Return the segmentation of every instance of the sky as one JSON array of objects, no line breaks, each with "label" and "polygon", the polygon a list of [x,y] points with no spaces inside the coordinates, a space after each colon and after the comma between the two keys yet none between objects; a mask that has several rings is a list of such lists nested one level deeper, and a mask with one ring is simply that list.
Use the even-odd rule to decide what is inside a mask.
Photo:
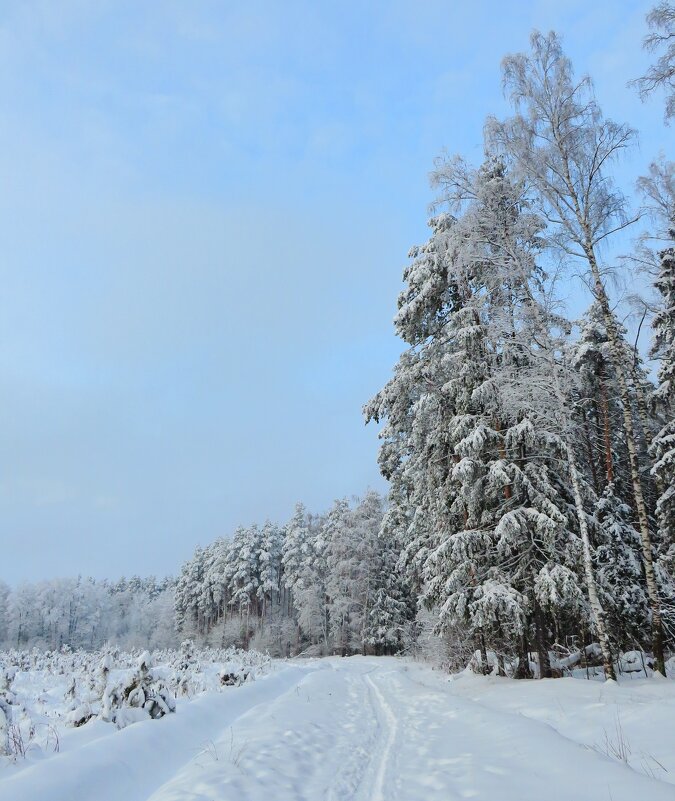
[{"label": "sky", "polygon": [[[660,97],[643,105],[625,83],[643,72],[650,58],[640,50],[650,3],[622,0],[513,2],[354,2],[119,0],[0,0],[0,577],[9,583],[78,574],[105,577],[176,574],[193,549],[250,522],[289,519],[297,500],[320,512],[338,498],[387,487],[377,470],[377,426],[363,426],[362,405],[385,383],[401,349],[391,325],[409,247],[427,239],[430,169],[443,150],[480,161],[484,118],[508,112],[501,90],[499,64],[504,53],[525,50],[532,28],[559,31],[578,71],[591,73],[605,114],[638,127],[641,143],[616,170],[626,192],[669,140]],[[567,299],[574,313],[583,308],[582,288],[570,282]]]}]

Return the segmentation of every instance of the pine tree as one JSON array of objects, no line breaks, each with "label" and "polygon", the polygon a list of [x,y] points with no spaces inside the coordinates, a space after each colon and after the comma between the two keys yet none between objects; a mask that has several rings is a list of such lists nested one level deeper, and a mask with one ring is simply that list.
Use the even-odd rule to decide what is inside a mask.
[{"label": "pine tree", "polygon": [[260,585],[260,547],[261,533],[257,524],[247,527],[240,527],[234,532],[230,553],[231,567],[231,604],[241,612],[245,612],[248,619],[251,614],[256,615],[258,610],[258,589]]},{"label": "pine tree", "polygon": [[354,576],[356,565],[356,557],[354,551],[355,542],[352,536],[352,523],[348,499],[337,499],[327,514],[322,530],[326,568],[326,593],[328,601],[328,612],[330,624],[330,632],[333,648],[344,655],[350,651],[352,640],[355,609]]},{"label": "pine tree", "polygon": [[257,594],[262,606],[261,612],[263,618],[273,613],[279,607],[282,582],[282,560],[283,530],[268,520],[262,527],[260,539],[260,549],[258,558],[260,574]]},{"label": "pine tree", "polygon": [[306,578],[305,569],[311,550],[310,533],[306,509],[302,503],[297,503],[292,520],[287,524],[282,549],[282,559],[284,583],[289,590],[293,591],[297,588],[302,586]]},{"label": "pine tree", "polygon": [[328,573],[326,558],[326,543],[323,517],[308,522],[309,536],[299,572],[300,579],[296,582],[294,590],[294,603],[297,610],[297,617],[299,629],[312,645],[319,645],[325,653],[329,647],[329,617],[326,584]]},{"label": "pine tree", "polygon": [[197,547],[193,558],[183,565],[176,589],[175,602],[175,616],[177,630],[185,634],[190,635],[202,633],[204,629],[203,620],[198,603],[205,570],[203,548]]}]

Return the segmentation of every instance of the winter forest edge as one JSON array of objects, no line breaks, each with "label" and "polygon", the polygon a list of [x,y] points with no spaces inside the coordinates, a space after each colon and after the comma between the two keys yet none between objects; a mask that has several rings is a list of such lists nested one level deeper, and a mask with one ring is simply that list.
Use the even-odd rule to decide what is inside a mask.
[{"label": "winter forest edge", "polygon": [[[176,648],[188,639],[206,647],[251,649],[274,657],[414,653],[453,671],[466,667],[522,678],[557,676],[584,657],[614,678],[624,653],[636,651],[660,674],[675,675],[675,169],[664,154],[651,164],[638,186],[643,205],[634,209],[612,180],[612,165],[637,140],[634,129],[604,118],[589,79],[576,76],[557,35],[534,33],[529,53],[506,56],[502,64],[504,88],[514,116],[485,122],[483,163],[472,165],[460,156],[439,157],[431,177],[436,199],[427,242],[411,249],[393,325],[405,348],[388,383],[364,407],[365,420],[382,424],[379,467],[390,488],[386,498],[371,490],[358,499],[340,499],[319,515],[299,504],[290,522],[244,526],[194,553],[175,578],[107,581],[79,578],[0,587],[0,649],[100,649],[106,644],[129,650]],[[649,15],[654,66],[635,86],[648,101],[654,89],[667,89],[665,123],[674,120],[675,9],[662,2]],[[562,279],[590,297],[587,311],[578,322],[567,319],[557,290]],[[629,313],[651,320],[650,366],[623,326]],[[613,275],[622,270],[640,290],[627,310],[612,297]]]}]

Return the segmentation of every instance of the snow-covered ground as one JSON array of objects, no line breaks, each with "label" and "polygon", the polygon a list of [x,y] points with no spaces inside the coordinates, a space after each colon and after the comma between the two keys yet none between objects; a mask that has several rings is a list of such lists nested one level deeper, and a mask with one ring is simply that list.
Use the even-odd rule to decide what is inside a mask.
[{"label": "snow-covered ground", "polygon": [[675,800],[675,682],[657,678],[628,681],[620,685],[572,678],[524,682],[465,674],[453,679],[418,664],[394,658],[355,658],[281,662],[254,682],[178,701],[177,712],[157,720],[146,720],[122,729],[95,720],[62,736],[59,753],[20,765],[5,767],[0,774],[0,801],[348,801],[451,801],[472,798],[494,801],[568,801],[573,798],[613,801]]}]

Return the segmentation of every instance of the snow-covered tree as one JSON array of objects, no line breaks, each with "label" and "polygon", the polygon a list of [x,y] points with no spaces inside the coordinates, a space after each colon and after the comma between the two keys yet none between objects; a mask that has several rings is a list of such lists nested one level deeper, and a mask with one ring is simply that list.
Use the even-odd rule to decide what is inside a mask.
[{"label": "snow-covered tree", "polygon": [[641,563],[639,535],[632,524],[633,510],[614,493],[614,484],[608,484],[597,503],[593,536],[595,544],[594,562],[602,604],[607,616],[607,624],[610,635],[617,648],[632,649],[636,643],[642,646],[648,626],[648,602]]},{"label": "snow-covered tree", "polygon": [[627,216],[625,199],[612,183],[608,170],[611,162],[634,141],[634,132],[627,126],[605,119],[593,95],[590,78],[575,79],[570,61],[564,54],[558,37],[553,33],[546,35],[536,32],[531,35],[531,53],[507,56],[503,62],[504,84],[517,113],[506,121],[489,120],[487,128],[490,140],[507,155],[517,170],[536,190],[542,212],[549,223],[545,233],[549,246],[584,265],[594,295],[602,311],[620,398],[634,501],[651,612],[653,652],[660,670],[664,671],[664,652],[661,601],[654,568],[654,557],[648,507],[642,485],[639,439],[630,398],[630,371],[625,362],[615,311],[610,303],[604,272],[598,258],[598,248],[613,234],[636,220]]},{"label": "snow-covered tree", "polygon": [[263,525],[260,536],[260,548],[258,560],[260,573],[257,594],[261,604],[261,614],[263,618],[272,614],[279,607],[282,588],[282,553],[284,533],[283,529],[268,520]]},{"label": "snow-covered tree", "polygon": [[231,603],[234,608],[245,611],[247,615],[258,612],[258,591],[260,584],[260,557],[261,531],[256,523],[248,527],[239,527],[234,533],[229,555],[231,562],[231,576],[230,580],[232,588]]},{"label": "snow-covered tree", "polygon": [[403,562],[427,605],[438,607],[440,627],[469,622],[484,652],[486,638],[507,634],[521,648],[532,623],[545,675],[548,661],[546,616],[564,594],[577,600],[581,593],[578,572],[580,546],[575,534],[566,484],[558,473],[558,454],[550,447],[551,433],[528,416],[528,404],[513,401],[520,374],[532,360],[537,341],[555,321],[538,297],[542,276],[535,259],[544,222],[530,210],[522,185],[512,180],[500,159],[491,158],[477,171],[455,158],[439,165],[435,179],[455,215],[445,214],[433,219],[431,242],[412,252],[413,262],[404,275],[408,285],[401,296],[395,325],[411,348],[401,358],[393,379],[366,409],[367,418],[387,418],[380,461],[386,476],[392,479],[392,512],[404,530]]},{"label": "snow-covered tree", "polygon": [[363,639],[366,646],[374,649],[376,653],[396,653],[403,645],[404,634],[415,613],[415,607],[407,580],[398,563],[400,552],[398,541],[399,531],[394,527],[390,527],[391,518],[383,516],[378,535],[377,548],[374,557],[374,563],[371,569],[368,610],[363,623],[364,628]]},{"label": "snow-covered tree", "polygon": [[[658,384],[653,396],[653,401],[663,414],[665,424],[652,441],[652,451],[655,461],[652,471],[659,493],[656,508],[658,528],[659,563],[663,590],[672,605],[675,601],[675,592],[673,588],[675,572],[675,245],[662,250],[660,261],[660,271],[656,281],[656,286],[662,298],[661,306],[652,323],[654,338],[651,355],[659,360]],[[675,240],[675,219],[671,236]],[[671,609],[671,615],[675,618],[675,609]]]},{"label": "snow-covered tree", "polygon": [[282,556],[283,576],[285,585],[291,592],[298,588],[303,586],[306,576],[307,563],[311,553],[311,538],[307,513],[303,504],[297,503],[293,517],[287,525],[282,547]]}]

